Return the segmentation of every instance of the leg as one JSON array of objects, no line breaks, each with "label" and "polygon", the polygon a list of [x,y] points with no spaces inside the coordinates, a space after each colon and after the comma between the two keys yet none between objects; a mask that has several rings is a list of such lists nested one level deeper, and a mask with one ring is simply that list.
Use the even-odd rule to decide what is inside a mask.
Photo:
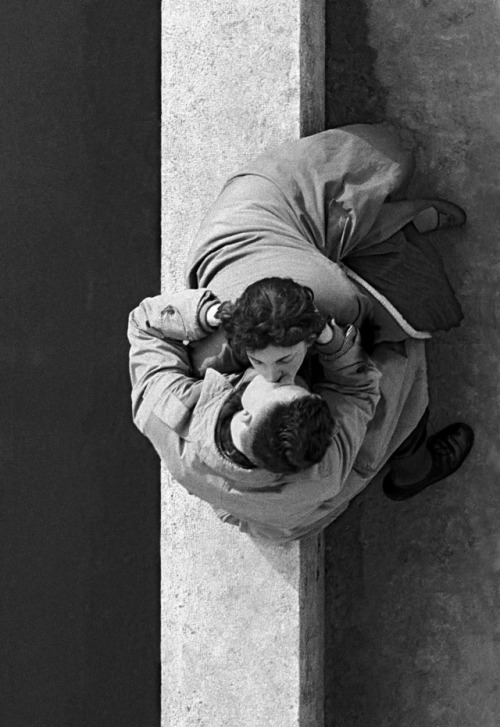
[{"label": "leg", "polygon": [[429,410],[427,409],[414,430],[395,452],[390,460],[392,481],[396,486],[401,487],[408,485],[412,485],[422,479],[422,476],[426,476],[431,469],[432,461],[430,453],[425,445],[427,438],[427,426],[429,415]]},{"label": "leg", "polygon": [[460,423],[450,425],[431,437],[427,438],[427,431],[428,409],[414,431],[397,450],[391,460],[391,470],[384,480],[383,487],[384,494],[392,500],[404,500],[414,496],[431,485],[449,476],[459,468],[468,455],[473,445],[474,435],[470,426]]}]

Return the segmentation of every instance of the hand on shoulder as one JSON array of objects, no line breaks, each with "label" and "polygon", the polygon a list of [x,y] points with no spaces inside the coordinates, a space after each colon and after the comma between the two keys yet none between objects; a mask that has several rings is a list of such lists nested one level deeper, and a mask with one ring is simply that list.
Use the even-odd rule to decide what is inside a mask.
[{"label": "hand on shoulder", "polygon": [[218,302],[210,307],[207,312],[206,316],[206,320],[209,326],[213,328],[217,327],[221,324],[221,320],[217,316],[218,311],[220,307],[220,303]]}]

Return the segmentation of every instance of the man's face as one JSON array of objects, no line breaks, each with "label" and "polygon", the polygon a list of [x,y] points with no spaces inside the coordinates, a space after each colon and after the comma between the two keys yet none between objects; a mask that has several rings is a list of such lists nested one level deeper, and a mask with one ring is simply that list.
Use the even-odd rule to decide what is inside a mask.
[{"label": "man's face", "polygon": [[309,391],[305,388],[287,381],[272,382],[267,380],[261,375],[257,375],[248,385],[241,398],[243,409],[233,415],[231,430],[236,446],[240,445],[241,451],[247,451],[251,438],[251,430],[268,410],[278,403],[291,401],[296,398],[308,395]]},{"label": "man's face", "polygon": [[294,382],[295,377],[303,362],[309,346],[304,340],[294,345],[285,347],[270,345],[263,349],[257,349],[247,350],[247,356],[253,368],[265,379],[271,383],[286,383],[290,384]]}]

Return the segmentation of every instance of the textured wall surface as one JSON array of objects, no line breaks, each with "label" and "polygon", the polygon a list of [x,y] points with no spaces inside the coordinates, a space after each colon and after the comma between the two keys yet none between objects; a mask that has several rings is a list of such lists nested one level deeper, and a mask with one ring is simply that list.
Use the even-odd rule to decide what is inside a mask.
[{"label": "textured wall surface", "polygon": [[[500,557],[499,325],[500,305],[500,171],[500,9],[498,4],[479,0],[422,0],[404,4],[385,0],[349,3],[328,0],[327,120],[330,125],[360,121],[389,120],[416,149],[418,169],[411,191],[414,196],[437,196],[454,200],[468,211],[468,223],[464,231],[443,233],[441,245],[447,266],[467,316],[459,331],[439,335],[429,346],[432,427],[435,431],[451,421],[465,420],[476,428],[476,444],[468,461],[456,475],[406,503],[393,503],[383,497],[379,483],[374,483],[328,531],[326,542],[327,564],[327,726],[341,727],[495,727],[500,724],[499,581]],[[342,26],[352,31],[352,37],[338,36]]]},{"label": "textured wall surface", "polygon": [[[162,714],[165,727],[209,726],[214,727],[314,727],[322,724],[322,571],[317,539],[285,548],[257,545],[231,526],[220,524],[210,507],[190,496],[164,472],[163,485],[162,542]],[[268,0],[198,1],[169,0],[163,3],[163,126],[162,130],[163,228],[163,287],[183,288],[183,269],[187,248],[203,216],[229,175],[266,146],[323,129],[324,27],[322,3],[281,0],[270,5]]]},{"label": "textured wall surface", "polygon": [[0,202],[1,212],[1,337],[2,405],[0,409],[0,725],[6,727],[153,727],[159,724],[159,469],[155,453],[131,422],[126,327],[128,312],[145,296],[159,289],[159,9],[156,0],[137,3],[130,0],[46,0],[42,3],[5,0],[1,4]]}]

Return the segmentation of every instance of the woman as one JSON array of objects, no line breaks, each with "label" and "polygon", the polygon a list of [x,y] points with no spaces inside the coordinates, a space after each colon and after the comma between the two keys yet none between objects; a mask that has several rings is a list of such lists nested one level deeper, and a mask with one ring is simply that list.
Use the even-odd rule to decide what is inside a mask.
[{"label": "woman", "polygon": [[[406,200],[402,194],[412,170],[412,156],[403,149],[394,135],[381,126],[357,125],[328,131],[282,145],[248,164],[229,180],[203,221],[189,253],[187,265],[187,288],[209,288],[220,299],[237,300],[249,285],[261,279],[276,276],[289,277],[313,291],[317,309],[342,325],[374,321],[377,341],[398,341],[406,338],[427,339],[435,331],[448,329],[460,323],[462,312],[445,272],[439,252],[423,233],[463,224],[466,218],[462,210],[449,202],[425,199]],[[195,366],[203,368],[203,347],[195,356]],[[219,349],[223,338],[221,334],[218,340]]]}]

